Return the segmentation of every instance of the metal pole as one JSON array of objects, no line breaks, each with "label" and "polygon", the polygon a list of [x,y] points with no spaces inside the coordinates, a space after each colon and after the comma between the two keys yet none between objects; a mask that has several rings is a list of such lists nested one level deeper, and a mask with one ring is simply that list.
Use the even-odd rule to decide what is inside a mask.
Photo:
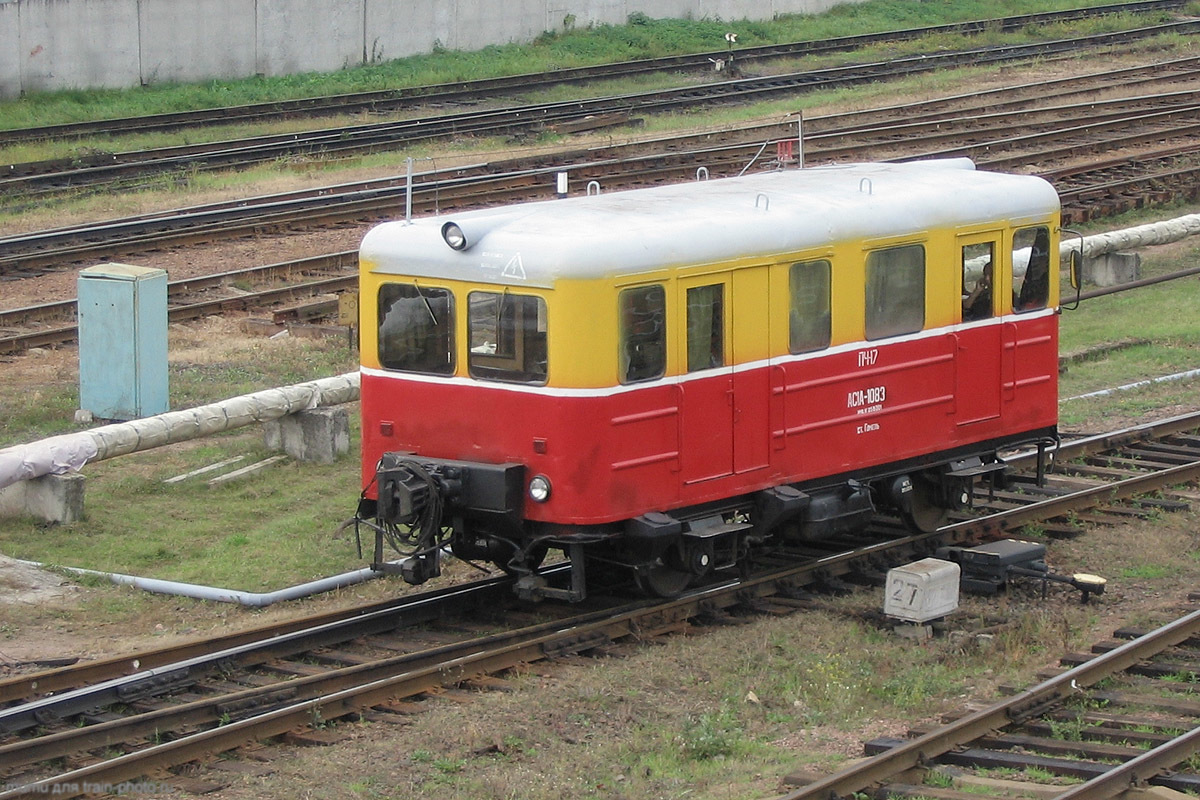
[{"label": "metal pole", "polygon": [[406,224],[411,224],[412,218],[413,169],[414,169],[414,160],[411,156],[406,159],[407,169],[406,192],[406,207],[405,218]]},{"label": "metal pole", "polygon": [[797,152],[796,156],[798,168],[804,168],[803,132],[803,119],[802,112],[797,112]]}]

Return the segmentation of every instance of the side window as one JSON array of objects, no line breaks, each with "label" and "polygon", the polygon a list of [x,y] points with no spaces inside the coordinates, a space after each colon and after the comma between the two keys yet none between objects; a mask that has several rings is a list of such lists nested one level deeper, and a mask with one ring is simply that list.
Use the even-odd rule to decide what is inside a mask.
[{"label": "side window", "polygon": [[691,372],[724,365],[723,284],[714,284],[689,288],[687,292],[687,370]]},{"label": "side window", "polygon": [[619,330],[619,368],[620,382],[624,384],[659,378],[665,374],[666,362],[666,294],[663,285],[653,285],[622,290],[618,298]]},{"label": "side window", "polygon": [[476,378],[527,383],[545,383],[548,375],[546,330],[547,315],[545,302],[541,297],[505,293],[473,292],[468,295],[469,374]]},{"label": "side window", "polygon": [[865,333],[868,340],[891,337],[919,331],[924,327],[925,293],[925,260],[924,247],[920,245],[909,245],[872,251],[868,254],[866,262],[866,290]]},{"label": "side window", "polygon": [[1013,241],[1013,309],[1018,313],[1046,308],[1049,299],[1050,255],[1049,240],[1049,230],[1045,225],[1016,230]]},{"label": "side window", "polygon": [[793,263],[789,275],[790,306],[789,315],[789,351],[794,354],[815,351],[827,347],[831,340],[830,301],[831,294],[830,285],[831,264],[827,259]]},{"label": "side window", "polygon": [[993,316],[993,268],[994,255],[992,242],[965,245],[962,249],[962,321],[987,319]]},{"label": "side window", "polygon": [[455,368],[454,353],[454,309],[453,296],[448,290],[403,284],[386,284],[380,287],[378,298],[378,353],[380,364],[388,369],[439,374],[452,374]]}]

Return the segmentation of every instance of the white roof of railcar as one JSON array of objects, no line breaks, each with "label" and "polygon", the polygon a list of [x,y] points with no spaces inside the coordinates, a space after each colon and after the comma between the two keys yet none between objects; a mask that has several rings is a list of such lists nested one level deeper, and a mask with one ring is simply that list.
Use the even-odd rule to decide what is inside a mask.
[{"label": "white roof of railcar", "polygon": [[[381,224],[365,235],[360,252],[374,272],[416,277],[550,287],[556,279],[631,275],[657,269],[801,251],[837,241],[875,239],[941,228],[1042,217],[1060,208],[1056,193],[1046,181],[1036,177],[977,171],[967,158],[897,163],[848,164],[799,169],[538,202]],[[462,252],[451,249],[441,237],[442,226],[452,221],[466,230],[470,246]]]}]

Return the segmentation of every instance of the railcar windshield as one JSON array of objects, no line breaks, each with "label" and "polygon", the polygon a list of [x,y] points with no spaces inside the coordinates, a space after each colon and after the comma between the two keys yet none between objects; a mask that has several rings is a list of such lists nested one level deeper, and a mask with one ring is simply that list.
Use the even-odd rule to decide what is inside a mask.
[{"label": "railcar windshield", "polygon": [[387,369],[438,374],[452,374],[455,368],[454,349],[454,305],[452,293],[445,289],[422,287],[412,284],[386,284],[380,287],[378,297],[378,356],[381,365]]},{"label": "railcar windshield", "polygon": [[623,290],[619,296],[620,349],[619,354],[620,381],[624,384],[659,378],[665,374],[666,360],[666,292],[662,285],[651,285]]},{"label": "railcar windshield", "polygon": [[474,378],[502,381],[545,384],[548,375],[547,326],[547,312],[545,300],[536,296],[513,294],[506,292],[471,292],[468,297],[469,373]]},{"label": "railcar windshield", "polygon": [[1013,310],[1019,313],[1045,308],[1049,301],[1050,249],[1049,245],[1050,237],[1049,230],[1045,225],[1016,230],[1013,240]]}]

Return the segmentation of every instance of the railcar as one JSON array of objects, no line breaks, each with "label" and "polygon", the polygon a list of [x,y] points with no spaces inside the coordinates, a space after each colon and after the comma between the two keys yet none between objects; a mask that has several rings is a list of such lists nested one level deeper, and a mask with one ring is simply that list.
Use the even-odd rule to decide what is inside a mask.
[{"label": "railcar", "polygon": [[[877,509],[896,512],[917,530],[933,530],[970,499],[973,482],[1004,474],[1003,451],[1021,445],[1046,447],[1056,439],[1059,200],[1051,186],[1040,178],[982,171],[965,159],[804,168],[509,206],[379,225],[365,236],[360,251],[362,450],[363,491],[357,517],[375,530],[374,567],[387,570],[387,543],[408,557],[398,569],[415,584],[440,573],[439,552],[447,547],[464,559],[489,561],[514,574],[521,595],[582,600],[594,565],[628,570],[647,592],[671,596],[712,572],[739,566],[755,548],[833,537],[864,528]],[[538,570],[550,550],[562,550],[571,562],[569,585],[547,580]]]}]

